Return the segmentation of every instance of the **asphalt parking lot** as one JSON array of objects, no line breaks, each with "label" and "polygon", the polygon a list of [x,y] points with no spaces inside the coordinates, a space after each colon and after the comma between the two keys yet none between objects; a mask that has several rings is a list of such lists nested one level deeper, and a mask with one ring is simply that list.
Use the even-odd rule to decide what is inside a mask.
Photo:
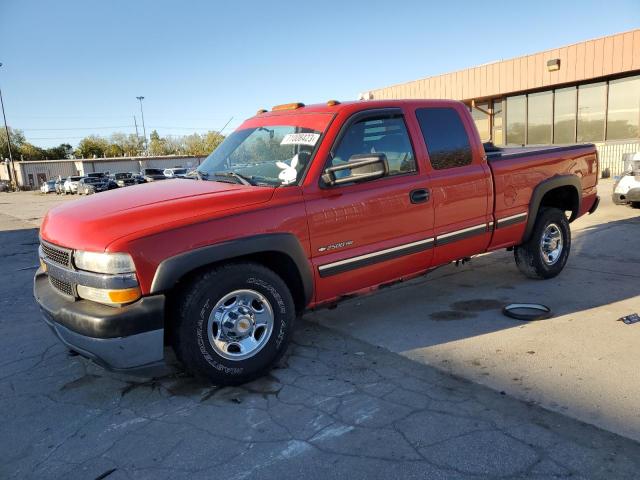
[{"label": "asphalt parking lot", "polygon": [[[638,326],[624,326],[614,320],[622,314],[640,310],[637,235],[640,211],[605,204],[599,213],[575,224],[576,238],[568,269],[556,280],[538,283],[520,278],[507,253],[483,256],[464,269],[445,267],[430,276],[325,310],[306,315],[299,325],[289,354],[269,376],[240,388],[219,388],[199,383],[182,373],[153,379],[116,376],[68,353],[42,322],[31,294],[31,280],[37,261],[37,227],[46,208],[70,198],[23,193],[0,195],[0,237],[3,247],[0,284],[0,478],[229,478],[559,478],[637,478],[640,467],[640,445],[635,441],[638,422]],[[512,300],[543,301],[556,311],[554,319],[524,325],[501,317],[497,303]]]}]

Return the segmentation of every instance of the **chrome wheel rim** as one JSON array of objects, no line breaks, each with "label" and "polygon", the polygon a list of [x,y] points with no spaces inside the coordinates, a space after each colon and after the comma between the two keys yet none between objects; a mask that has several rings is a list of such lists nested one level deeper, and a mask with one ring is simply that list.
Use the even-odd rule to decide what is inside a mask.
[{"label": "chrome wheel rim", "polygon": [[210,345],[216,353],[228,360],[243,360],[253,357],[266,345],[273,331],[274,319],[273,310],[267,298],[255,290],[244,289],[231,292],[220,299],[213,308],[208,319],[207,332]]},{"label": "chrome wheel rim", "polygon": [[563,238],[562,233],[558,225],[551,223],[545,229],[542,236],[540,245],[543,261],[548,265],[554,265],[559,259],[562,253],[563,247]]}]

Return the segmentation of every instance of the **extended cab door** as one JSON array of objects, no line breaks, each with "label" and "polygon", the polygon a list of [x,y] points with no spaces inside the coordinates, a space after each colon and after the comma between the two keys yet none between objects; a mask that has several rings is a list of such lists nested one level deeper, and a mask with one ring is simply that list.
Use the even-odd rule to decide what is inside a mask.
[{"label": "extended cab door", "polygon": [[342,165],[355,155],[385,153],[389,167],[389,175],[375,180],[331,186],[322,183],[311,185],[304,191],[309,226],[312,257],[316,280],[316,302],[322,302],[359,290],[424,270],[431,264],[433,241],[433,209],[424,167],[418,167],[415,151],[402,110],[398,108],[385,108],[358,112],[347,120],[339,133],[323,168]]},{"label": "extended cab door", "polygon": [[422,108],[416,108],[415,113],[427,151],[431,169],[429,179],[432,195],[432,206],[435,211],[434,229],[436,237],[433,264],[438,265],[486,251],[491,238],[493,199],[493,189],[491,173],[484,157],[484,151],[472,121],[462,105],[447,105]]}]

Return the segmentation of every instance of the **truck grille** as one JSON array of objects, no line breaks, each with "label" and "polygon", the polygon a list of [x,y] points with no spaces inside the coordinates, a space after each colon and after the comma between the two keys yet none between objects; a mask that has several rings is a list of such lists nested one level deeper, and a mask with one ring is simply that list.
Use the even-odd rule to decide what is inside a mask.
[{"label": "truck grille", "polygon": [[66,267],[70,266],[71,260],[71,251],[42,242],[41,245],[42,251],[45,257],[55,263]]},{"label": "truck grille", "polygon": [[53,277],[49,274],[49,279],[50,283],[55,289],[64,294],[71,297],[75,297],[73,288],[71,284]]}]

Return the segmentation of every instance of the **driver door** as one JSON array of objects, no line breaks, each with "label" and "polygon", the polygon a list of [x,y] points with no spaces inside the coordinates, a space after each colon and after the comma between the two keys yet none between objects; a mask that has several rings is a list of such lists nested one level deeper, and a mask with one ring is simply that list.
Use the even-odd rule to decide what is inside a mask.
[{"label": "driver door", "polygon": [[309,226],[312,258],[316,280],[316,302],[330,301],[339,296],[423,271],[429,267],[432,257],[434,212],[429,197],[428,181],[417,160],[402,110],[396,107],[359,112],[350,118],[336,141],[324,168],[339,166],[354,156],[375,153],[385,153],[388,163],[390,175],[373,180],[329,186],[322,183],[304,192]]}]

